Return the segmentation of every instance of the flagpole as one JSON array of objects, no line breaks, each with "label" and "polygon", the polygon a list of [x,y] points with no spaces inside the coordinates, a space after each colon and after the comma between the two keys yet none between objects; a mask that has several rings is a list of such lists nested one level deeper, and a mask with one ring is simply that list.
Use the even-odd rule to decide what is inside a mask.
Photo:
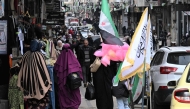
[{"label": "flagpole", "polygon": [[150,109],[152,109],[152,104],[151,97],[152,97],[151,93],[152,87],[151,79],[150,70],[148,74],[149,74],[149,81],[150,83],[148,87],[149,87],[149,93],[150,95],[149,99],[150,105]]},{"label": "flagpole", "polygon": [[[145,84],[146,86],[145,81],[145,71],[146,61],[146,57],[144,59],[144,63],[143,74],[143,78],[142,91],[142,109],[144,109],[144,102],[145,88]],[[146,56],[146,52],[145,55]]]},{"label": "flagpole", "polygon": [[[142,92],[142,109],[144,109],[144,97],[145,93],[146,83],[145,84],[146,77],[145,79],[146,75],[145,77],[146,73],[145,75],[147,69],[146,68],[146,58],[147,58],[146,54],[146,50],[144,51],[145,55],[144,62],[143,75],[143,79]],[[148,32],[146,34],[148,37],[146,37],[146,48],[148,44],[148,40],[150,36],[149,37],[150,34],[149,33],[151,24],[150,26],[149,22],[150,23],[149,19],[150,21],[150,14],[148,20],[149,18],[148,22],[147,29]]]},{"label": "flagpole", "polygon": [[131,106],[131,109],[134,109],[134,105],[133,100],[132,92],[133,91],[129,90],[129,96],[131,103],[130,101],[131,105],[130,103]]}]

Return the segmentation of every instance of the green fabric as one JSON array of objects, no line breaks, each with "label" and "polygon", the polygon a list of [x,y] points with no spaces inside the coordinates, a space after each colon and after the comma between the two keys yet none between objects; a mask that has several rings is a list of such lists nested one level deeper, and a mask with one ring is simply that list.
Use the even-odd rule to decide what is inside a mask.
[{"label": "green fabric", "polygon": [[17,75],[13,75],[10,80],[9,83],[9,88],[8,95],[9,105],[10,109],[24,109],[24,98],[22,90],[21,92],[20,90],[17,86],[18,76]]},{"label": "green fabric", "polygon": [[137,73],[134,78],[134,81],[132,89],[133,94],[132,92],[132,97],[134,97],[136,90],[139,84],[137,83],[139,83],[139,79],[140,79]]},{"label": "green fabric", "polygon": [[49,49],[50,45],[49,41],[47,41],[46,48],[46,58],[50,59],[48,58],[50,58],[50,53],[49,51],[50,47]]},{"label": "green fabric", "polygon": [[108,2],[107,0],[102,0],[102,3],[101,10],[105,15],[109,21],[111,25],[114,30],[115,36],[118,37],[119,37],[119,35],[114,23],[111,16]]},{"label": "green fabric", "polygon": [[114,80],[114,86],[117,86],[120,80],[119,79],[119,75],[121,72],[122,63],[120,63],[120,65],[118,69],[118,71]]},{"label": "green fabric", "polygon": [[[132,99],[133,99],[134,96],[138,86],[139,80],[140,79],[137,73],[134,77],[134,80],[131,92],[132,92]],[[129,99],[128,98],[129,103],[133,101],[134,100]]]}]

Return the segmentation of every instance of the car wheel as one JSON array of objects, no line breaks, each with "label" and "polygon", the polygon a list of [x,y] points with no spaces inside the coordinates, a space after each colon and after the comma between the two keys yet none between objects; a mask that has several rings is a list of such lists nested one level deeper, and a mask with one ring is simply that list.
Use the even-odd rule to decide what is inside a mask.
[{"label": "car wheel", "polygon": [[152,109],[159,109],[159,105],[157,105],[155,96],[155,92],[156,91],[152,90],[151,99],[151,103]]}]

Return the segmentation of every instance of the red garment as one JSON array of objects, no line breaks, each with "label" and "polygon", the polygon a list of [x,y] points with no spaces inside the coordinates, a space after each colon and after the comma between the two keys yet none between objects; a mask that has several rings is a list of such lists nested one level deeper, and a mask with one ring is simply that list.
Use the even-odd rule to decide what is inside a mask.
[{"label": "red garment", "polygon": [[74,34],[73,30],[69,30],[69,34],[73,35]]}]

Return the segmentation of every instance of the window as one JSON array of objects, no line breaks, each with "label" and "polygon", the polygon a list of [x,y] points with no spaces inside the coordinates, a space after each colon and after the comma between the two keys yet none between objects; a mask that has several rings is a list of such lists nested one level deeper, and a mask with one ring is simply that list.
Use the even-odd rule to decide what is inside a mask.
[{"label": "window", "polygon": [[151,62],[151,66],[158,65],[160,65],[162,62],[164,56],[164,52],[157,52],[153,58],[153,60]]},{"label": "window", "polygon": [[178,52],[176,53],[169,53],[168,55],[167,62],[173,64],[186,65],[190,62],[190,53],[184,52]]}]

